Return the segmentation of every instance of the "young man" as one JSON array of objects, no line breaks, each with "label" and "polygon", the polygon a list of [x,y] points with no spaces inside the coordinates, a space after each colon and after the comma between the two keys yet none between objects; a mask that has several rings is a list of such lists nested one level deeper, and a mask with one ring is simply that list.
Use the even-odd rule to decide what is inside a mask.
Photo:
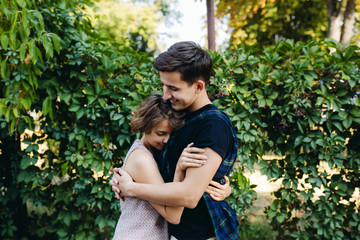
[{"label": "young man", "polygon": [[[212,67],[212,62],[209,53],[193,42],[179,42],[170,47],[167,51],[159,55],[154,62],[154,66],[159,72],[164,91],[163,98],[170,101],[172,106],[176,110],[186,112],[186,123],[179,131],[173,134],[162,152],[158,165],[162,176],[167,183],[159,185],[135,183],[126,172],[119,170],[119,174],[115,174],[111,182],[114,191],[118,192],[122,196],[129,196],[141,198],[156,203],[175,206],[186,206],[179,225],[169,224],[169,232],[173,239],[192,239],[196,240],[205,239],[239,239],[238,226],[238,221],[235,213],[225,201],[216,202],[210,198],[209,194],[204,192],[209,183],[212,179],[219,182],[230,173],[237,155],[237,138],[228,117],[211,103],[206,91],[206,85],[209,84]],[[194,147],[203,148],[207,157],[207,163],[200,168],[188,168],[183,182],[170,182],[173,178],[177,160],[186,146],[192,142],[194,143]]]}]

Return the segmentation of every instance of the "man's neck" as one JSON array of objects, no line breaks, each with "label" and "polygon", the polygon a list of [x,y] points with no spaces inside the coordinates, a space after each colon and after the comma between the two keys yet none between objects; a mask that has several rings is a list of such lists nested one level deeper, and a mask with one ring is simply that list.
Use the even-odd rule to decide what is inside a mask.
[{"label": "man's neck", "polygon": [[198,110],[207,105],[212,103],[209,98],[207,94],[206,93],[204,94],[200,94],[194,103],[188,108],[188,112],[194,112]]}]

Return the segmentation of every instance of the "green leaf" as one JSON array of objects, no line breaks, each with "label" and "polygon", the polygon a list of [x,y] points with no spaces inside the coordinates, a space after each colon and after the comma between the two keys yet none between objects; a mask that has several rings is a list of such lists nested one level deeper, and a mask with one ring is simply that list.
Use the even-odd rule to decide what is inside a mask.
[{"label": "green leaf", "polygon": [[3,33],[1,36],[1,46],[4,48],[2,49],[7,49],[8,47],[9,39],[6,33]]},{"label": "green leaf", "polygon": [[4,1],[6,0],[1,0],[1,2],[0,7],[2,12],[7,16],[8,16],[9,12],[8,8],[7,7],[8,3],[6,2]]},{"label": "green leaf", "polygon": [[273,105],[273,100],[271,99],[265,99],[266,105],[270,107]]},{"label": "green leaf", "polygon": [[26,38],[30,36],[30,28],[29,24],[28,15],[27,9],[23,8],[22,13],[22,24],[26,37]]},{"label": "green leaf", "polygon": [[7,62],[7,61],[8,60],[4,59],[1,64],[1,76],[4,78],[6,78]]},{"label": "green leaf", "polygon": [[44,22],[43,18],[41,14],[38,10],[35,10],[36,14],[37,15],[40,27],[40,30],[45,30],[44,26]]},{"label": "green leaf", "polygon": [[294,142],[294,148],[295,148],[301,144],[302,144],[303,140],[304,137],[301,135],[297,137]]},{"label": "green leaf", "polygon": [[278,97],[279,93],[280,92],[274,91],[267,97],[273,99],[274,99]]},{"label": "green leaf", "polygon": [[262,90],[260,89],[256,89],[255,95],[257,98],[258,99],[263,99],[264,98],[264,94]]},{"label": "green leaf", "polygon": [[122,114],[115,114],[113,118],[111,119],[115,121],[116,121],[124,117]]},{"label": "green leaf", "polygon": [[16,0],[17,4],[22,8],[25,8],[26,6],[26,2],[23,0]]},{"label": "green leaf", "polygon": [[341,89],[335,94],[339,97],[342,97],[348,94],[348,91],[345,89]]},{"label": "green leaf", "polygon": [[234,69],[234,73],[239,74],[243,74],[243,72],[244,72],[242,68],[239,67]]},{"label": "green leaf", "polygon": [[[12,23],[11,30],[10,28],[10,33],[14,34],[16,37],[16,32],[17,32],[15,28],[16,28],[17,24],[17,20],[19,13],[19,11],[15,11],[14,19],[12,19],[13,22]],[[11,40],[11,37],[10,38]]]},{"label": "green leaf", "polygon": [[70,226],[71,220],[71,214],[70,213],[66,213],[64,217],[63,218],[64,222],[66,226]]},{"label": "green leaf", "polygon": [[258,105],[260,108],[265,107],[266,103],[265,99],[259,99],[258,101]]},{"label": "green leaf", "polygon": [[80,105],[73,103],[72,103],[69,108],[70,113],[71,112],[75,112],[77,111],[82,107]]},{"label": "green leaf", "polygon": [[60,40],[57,34],[53,33],[50,34],[52,35],[50,35],[52,39],[54,46],[55,50],[59,55],[61,47]]},{"label": "green leaf", "polygon": [[27,45],[27,42],[25,42],[21,44],[20,49],[20,59],[23,63],[24,62]]},{"label": "green leaf", "polygon": [[50,41],[49,36],[48,38],[47,34],[43,34],[42,36],[42,40],[43,46],[48,57],[51,58],[53,57],[53,46],[51,42]]},{"label": "green leaf", "polygon": [[299,129],[302,134],[304,134],[304,131],[302,127],[300,122],[298,120],[297,123]]},{"label": "green leaf", "polygon": [[84,82],[86,82],[89,76],[86,74],[78,74],[79,79]]},{"label": "green leaf", "polygon": [[355,106],[360,106],[360,97],[356,97],[358,98],[355,98],[354,103]]},{"label": "green leaf", "polygon": [[29,45],[29,53],[32,59],[32,61],[35,65],[37,62],[38,58],[37,53],[37,49],[35,39],[31,39],[33,40],[30,40]]},{"label": "green leaf", "polygon": [[71,93],[62,93],[64,94],[59,94],[61,100],[62,100],[67,104],[69,104],[71,99],[72,95]]},{"label": "green leaf", "polygon": [[305,79],[309,85],[309,86],[313,86],[313,82],[316,77],[317,79],[317,77],[316,73],[315,73],[311,71],[305,71],[303,76],[304,76]]},{"label": "green leaf", "polygon": [[343,112],[339,112],[339,116],[341,120],[343,120],[347,118],[348,117],[348,113],[344,111]]},{"label": "green leaf", "polygon": [[102,58],[102,62],[103,64],[107,71],[108,70],[109,70],[111,66],[111,62],[109,58],[105,55],[102,55],[101,60]]},{"label": "green leaf", "polygon": [[23,106],[25,110],[30,110],[31,104],[31,100],[29,96],[27,95],[26,95],[22,98],[21,99],[22,106]]},{"label": "green leaf", "polygon": [[346,129],[347,129],[351,126],[352,122],[352,120],[353,120],[351,116],[349,116],[349,117],[342,121],[342,123],[345,128]]},{"label": "green leaf", "polygon": [[42,110],[45,117],[48,113],[52,112],[52,102],[50,96],[49,96],[45,98],[42,105]]},{"label": "green leaf", "polygon": [[80,108],[77,112],[76,110],[76,116],[77,120],[81,118],[85,113],[85,109],[84,108]]},{"label": "green leaf", "polygon": [[30,156],[28,156],[24,157],[21,161],[20,166],[21,169],[25,169],[30,166],[31,160]]},{"label": "green leaf", "polygon": [[333,121],[332,124],[336,126],[338,129],[338,130],[343,131],[343,129],[342,124],[336,121]]},{"label": "green leaf", "polygon": [[64,230],[64,229],[60,229],[55,232],[57,233],[59,237],[64,238],[68,235],[67,231]]},{"label": "green leaf", "polygon": [[98,101],[101,107],[105,108],[107,104],[106,99],[104,98],[99,98]]},{"label": "green leaf", "polygon": [[282,223],[285,219],[284,215],[280,213],[279,212],[276,216],[277,221],[280,223]]},{"label": "green leaf", "polygon": [[97,98],[98,97],[94,96],[91,95],[87,97],[88,101],[88,105],[91,105]]}]

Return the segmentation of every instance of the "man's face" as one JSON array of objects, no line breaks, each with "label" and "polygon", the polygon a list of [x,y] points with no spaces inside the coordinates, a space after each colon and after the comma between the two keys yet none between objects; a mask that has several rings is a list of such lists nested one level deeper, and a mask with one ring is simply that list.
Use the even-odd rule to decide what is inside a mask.
[{"label": "man's face", "polygon": [[164,100],[170,100],[173,109],[177,111],[187,109],[191,112],[193,108],[191,108],[197,97],[196,90],[196,83],[190,85],[185,81],[181,79],[181,74],[178,72],[160,72],[160,77],[163,84],[163,92],[164,90],[163,96]]}]

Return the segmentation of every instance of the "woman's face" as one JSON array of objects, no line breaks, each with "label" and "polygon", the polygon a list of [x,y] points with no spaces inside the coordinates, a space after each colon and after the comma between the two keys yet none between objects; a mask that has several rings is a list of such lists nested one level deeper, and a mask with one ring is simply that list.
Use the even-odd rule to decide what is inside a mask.
[{"label": "woman's face", "polygon": [[150,145],[150,146],[159,150],[163,150],[162,149],[168,141],[170,137],[171,131],[169,120],[165,119],[161,121],[158,124],[153,127],[152,131],[148,134],[145,133],[145,141],[146,145]]}]

